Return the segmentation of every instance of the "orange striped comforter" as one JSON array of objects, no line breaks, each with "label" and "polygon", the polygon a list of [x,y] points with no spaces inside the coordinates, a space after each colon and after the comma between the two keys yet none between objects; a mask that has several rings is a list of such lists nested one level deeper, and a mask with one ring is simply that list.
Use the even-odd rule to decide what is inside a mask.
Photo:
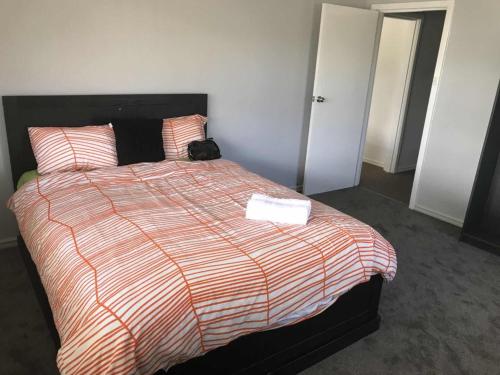
[{"label": "orange striped comforter", "polygon": [[44,176],[24,185],[9,201],[9,206],[16,214],[22,235],[37,267],[49,299],[61,341],[57,361],[61,374],[150,374],[226,344],[241,335],[293,323],[321,312],[341,294],[378,273],[391,280],[396,273],[396,255],[391,245],[369,226],[318,202],[312,203],[312,216],[307,226],[281,225],[245,220],[245,205],[253,192],[262,192],[275,197],[302,197],[297,193],[249,172],[232,162],[218,160],[206,162],[171,162],[148,163],[83,172],[69,172]]}]

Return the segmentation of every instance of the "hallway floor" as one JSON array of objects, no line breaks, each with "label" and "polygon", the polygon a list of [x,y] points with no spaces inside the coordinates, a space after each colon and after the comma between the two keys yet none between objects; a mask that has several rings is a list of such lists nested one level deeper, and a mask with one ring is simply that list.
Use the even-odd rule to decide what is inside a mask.
[{"label": "hallway floor", "polygon": [[363,163],[360,182],[360,186],[385,196],[407,204],[409,204],[415,170],[395,174],[387,173],[380,167],[367,163]]}]

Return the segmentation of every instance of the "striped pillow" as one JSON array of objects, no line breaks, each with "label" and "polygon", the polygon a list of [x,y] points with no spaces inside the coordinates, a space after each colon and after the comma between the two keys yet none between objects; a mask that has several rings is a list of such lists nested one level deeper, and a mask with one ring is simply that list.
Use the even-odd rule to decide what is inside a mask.
[{"label": "striped pillow", "polygon": [[31,145],[38,165],[37,170],[41,175],[54,172],[74,171],[81,170],[85,171],[105,167],[117,165],[117,159],[114,133],[111,124],[106,125],[75,127],[32,127],[28,128]]},{"label": "striped pillow", "polygon": [[205,138],[204,126],[207,122],[207,118],[198,114],[194,115],[164,119],[162,133],[165,156],[166,160],[174,160],[188,157],[187,147],[190,142],[196,140],[204,140]]}]

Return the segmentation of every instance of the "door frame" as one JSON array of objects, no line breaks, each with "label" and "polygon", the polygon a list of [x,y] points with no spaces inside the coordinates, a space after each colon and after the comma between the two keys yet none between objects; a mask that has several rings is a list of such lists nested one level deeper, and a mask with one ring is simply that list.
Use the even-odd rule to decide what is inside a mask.
[{"label": "door frame", "polygon": [[426,154],[428,144],[431,134],[436,104],[436,100],[441,81],[443,68],[451,27],[455,0],[440,0],[436,1],[422,1],[403,3],[394,3],[372,4],[370,8],[383,13],[423,12],[428,11],[445,10],[446,12],[438,54],[434,74],[433,82],[429,98],[421,141],[419,151],[409,206],[412,209],[418,209],[416,204],[420,182],[421,173],[423,164]]},{"label": "door frame", "polygon": [[402,139],[404,132],[404,126],[406,118],[409,96],[415,65],[416,52],[417,52],[421,29],[422,19],[415,19],[415,27],[410,54],[408,61],[408,68],[405,79],[405,84],[400,107],[400,111],[397,126],[394,135],[394,140],[392,144],[392,151],[388,158],[384,163],[384,170],[391,173],[395,173],[399,172],[398,167],[399,156],[401,151]]}]

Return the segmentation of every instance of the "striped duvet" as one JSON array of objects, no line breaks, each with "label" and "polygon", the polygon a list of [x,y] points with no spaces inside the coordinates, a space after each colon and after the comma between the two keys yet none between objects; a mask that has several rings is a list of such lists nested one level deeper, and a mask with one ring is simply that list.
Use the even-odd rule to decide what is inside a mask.
[{"label": "striped duvet", "polygon": [[[37,267],[49,299],[61,341],[57,361],[61,374],[150,374],[161,368],[167,368],[225,344],[242,335],[294,323],[320,313],[340,295],[379,272],[389,281],[396,273],[396,257],[392,246],[369,226],[313,200],[311,219],[307,226],[283,225],[245,220],[245,204],[254,191],[277,197],[302,197],[297,193],[249,172],[231,161],[219,160],[206,162],[182,162],[168,161],[109,168],[88,172],[69,172],[43,176],[24,185],[9,201],[9,207],[15,212],[22,235]],[[308,311],[305,316],[296,311]]]}]

